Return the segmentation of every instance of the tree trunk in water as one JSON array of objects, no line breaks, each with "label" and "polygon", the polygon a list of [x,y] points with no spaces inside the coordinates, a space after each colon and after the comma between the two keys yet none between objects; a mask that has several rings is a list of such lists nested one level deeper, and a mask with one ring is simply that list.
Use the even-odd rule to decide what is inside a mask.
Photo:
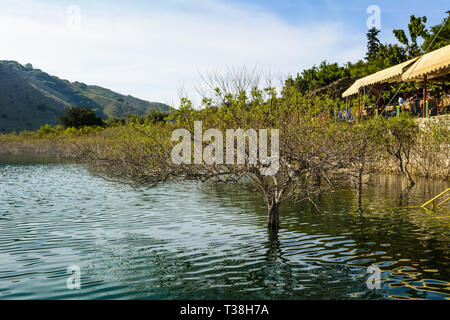
[{"label": "tree trunk in water", "polygon": [[363,184],[363,180],[362,182],[363,176],[363,168],[360,168],[359,172],[358,172],[357,191],[357,211],[361,211],[362,207],[362,200]]},{"label": "tree trunk in water", "polygon": [[268,209],[268,227],[272,229],[278,230],[280,225],[279,218],[279,208],[280,204],[279,203],[275,203],[270,207]]},{"label": "tree trunk in water", "polygon": [[415,182],[412,177],[407,167],[409,162],[409,160],[405,163],[407,164],[403,164],[403,160],[400,159],[400,169],[402,174],[407,178],[409,182],[409,186],[414,186],[415,184]]},{"label": "tree trunk in water", "polygon": [[360,189],[359,188],[356,194],[356,211],[361,211],[362,209],[362,190]]},{"label": "tree trunk in water", "polygon": [[408,178],[409,182],[409,186],[411,187],[415,185],[415,182],[412,177],[407,168],[405,166],[406,177]]},{"label": "tree trunk in water", "polygon": [[279,235],[278,237],[279,230],[277,229],[268,228],[268,248],[266,254],[268,261],[275,261],[278,259],[280,252],[280,246]]},{"label": "tree trunk in water", "polygon": [[358,189],[357,194],[357,200],[356,198],[357,204],[356,202],[357,207],[356,211],[360,212],[361,214],[362,210],[362,189]]}]

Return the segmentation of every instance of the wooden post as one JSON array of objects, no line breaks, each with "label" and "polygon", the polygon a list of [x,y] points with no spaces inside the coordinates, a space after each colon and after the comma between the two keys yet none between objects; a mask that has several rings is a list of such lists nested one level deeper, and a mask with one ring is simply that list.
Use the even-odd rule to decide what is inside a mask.
[{"label": "wooden post", "polygon": [[427,75],[425,75],[424,78],[424,83],[423,96],[424,94],[423,101],[423,118],[427,117],[426,116],[426,109],[427,93]]},{"label": "wooden post", "polygon": [[437,115],[439,115],[440,110],[440,106],[441,104],[443,109],[444,108],[443,101],[444,96],[445,92],[445,87],[446,79],[445,75],[442,80],[441,92],[441,96],[439,105],[437,105]]},{"label": "wooden post", "polygon": [[381,98],[381,85],[379,82],[377,85],[378,98],[377,100],[377,104],[376,115],[378,119],[380,106]]},{"label": "wooden post", "polygon": [[358,117],[358,124],[360,123],[361,113],[361,90],[359,87],[358,92],[358,111],[357,109]]}]

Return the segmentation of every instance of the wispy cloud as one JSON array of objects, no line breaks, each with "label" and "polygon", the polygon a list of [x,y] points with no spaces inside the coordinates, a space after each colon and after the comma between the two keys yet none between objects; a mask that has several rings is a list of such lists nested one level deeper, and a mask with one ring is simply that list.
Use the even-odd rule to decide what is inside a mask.
[{"label": "wispy cloud", "polygon": [[229,66],[258,66],[284,74],[295,73],[325,59],[340,62],[353,61],[362,57],[365,51],[363,36],[351,34],[343,24],[325,19],[318,24],[287,23],[278,16],[254,7],[234,5],[219,1],[205,1],[200,7],[192,2],[173,2],[163,5],[154,4],[137,6],[138,10],[126,9],[125,3],[112,5],[79,5],[81,12],[81,26],[79,30],[67,28],[67,6],[53,4],[49,2],[15,1],[0,1],[0,59],[10,59],[34,65],[60,77],[105,86],[114,90],[151,100],[173,101],[176,97],[179,84],[184,83],[189,87],[192,82],[198,80],[198,73],[207,70],[222,70]]}]

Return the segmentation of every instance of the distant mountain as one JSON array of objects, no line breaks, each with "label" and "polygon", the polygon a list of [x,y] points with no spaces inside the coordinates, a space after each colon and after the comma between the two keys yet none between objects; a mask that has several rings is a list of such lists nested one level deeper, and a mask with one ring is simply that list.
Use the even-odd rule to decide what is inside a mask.
[{"label": "distant mountain", "polygon": [[59,121],[59,116],[64,113],[65,109],[74,106],[90,107],[100,116],[104,119],[116,117],[125,117],[130,114],[145,115],[149,109],[156,109],[162,111],[169,111],[169,106],[161,103],[145,101],[131,96],[126,96],[98,86],[93,86],[78,82],[71,82],[48,74],[38,69],[34,69],[30,63],[24,66],[16,61],[0,61],[0,132],[7,132],[25,130],[35,130],[47,123],[56,125]]}]

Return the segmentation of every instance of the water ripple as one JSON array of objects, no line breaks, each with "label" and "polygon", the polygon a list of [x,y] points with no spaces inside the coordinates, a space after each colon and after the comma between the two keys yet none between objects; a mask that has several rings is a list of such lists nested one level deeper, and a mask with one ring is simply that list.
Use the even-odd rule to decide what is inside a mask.
[{"label": "water ripple", "polygon": [[[382,177],[375,184],[383,187],[368,189],[369,197],[363,199],[364,213],[355,213],[353,194],[350,190],[342,190],[319,200],[324,213],[317,213],[309,204],[287,205],[282,209],[282,230],[277,234],[270,233],[265,226],[265,210],[258,195],[233,186],[203,186],[192,182],[170,183],[150,188],[135,189],[93,177],[82,167],[71,165],[43,164],[15,165],[0,165],[0,299],[309,299],[450,299],[449,242],[450,238],[448,214],[427,214],[420,210],[394,208],[402,207],[402,201],[422,201],[446,187],[442,184],[419,184],[406,196],[393,181]],[[378,265],[382,271],[382,289],[370,291],[366,285],[368,265]],[[81,290],[67,290],[68,266],[77,265],[81,268]]]}]

